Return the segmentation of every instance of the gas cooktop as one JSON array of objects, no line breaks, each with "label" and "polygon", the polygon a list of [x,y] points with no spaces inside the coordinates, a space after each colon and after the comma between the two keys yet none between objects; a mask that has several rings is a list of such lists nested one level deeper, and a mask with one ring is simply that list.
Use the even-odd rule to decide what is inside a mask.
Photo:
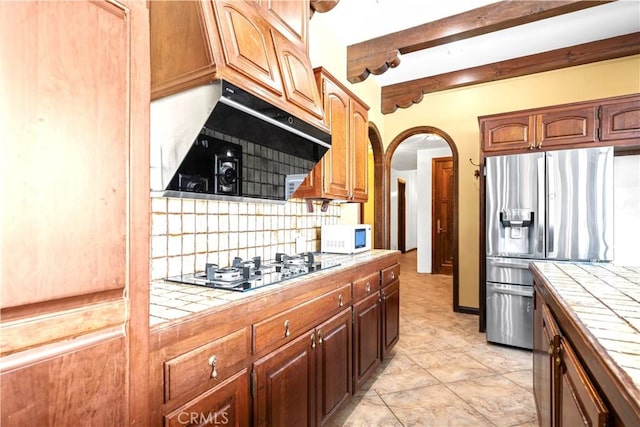
[{"label": "gas cooktop", "polygon": [[305,275],[310,273],[341,265],[336,259],[322,259],[322,255],[308,252],[295,255],[289,255],[282,253],[276,253],[275,260],[263,263],[261,257],[257,256],[249,260],[244,260],[238,257],[234,258],[231,266],[220,267],[216,264],[206,264],[204,271],[191,274],[169,277],[165,280],[179,283],[188,284],[232,291],[242,292],[255,289]]}]

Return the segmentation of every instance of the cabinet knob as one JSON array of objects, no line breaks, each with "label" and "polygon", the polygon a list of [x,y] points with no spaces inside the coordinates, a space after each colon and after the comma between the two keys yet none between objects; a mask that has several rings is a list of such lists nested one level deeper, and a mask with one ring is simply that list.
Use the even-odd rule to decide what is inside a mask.
[{"label": "cabinet knob", "polygon": [[553,356],[554,354],[554,348],[553,339],[549,341],[548,347],[547,351],[550,356]]},{"label": "cabinet knob", "polygon": [[322,336],[322,332],[320,329],[318,332],[318,344],[322,344],[323,340]]},{"label": "cabinet knob", "polygon": [[340,294],[338,300],[339,298],[339,307],[343,307],[344,304],[342,294]]},{"label": "cabinet knob", "polygon": [[533,150],[535,147],[535,143],[531,143],[528,148],[530,149],[528,150]]},{"label": "cabinet knob", "polygon": [[284,324],[285,330],[285,337],[289,337],[290,335],[290,322],[289,320],[285,320]]},{"label": "cabinet knob", "polygon": [[314,349],[315,349],[316,346],[315,335],[313,332],[310,337],[311,341],[311,348]]},{"label": "cabinet knob", "polygon": [[214,355],[210,357],[208,361],[210,367],[211,366],[212,367],[211,376],[211,378],[217,378],[218,374],[216,364],[217,366],[217,357]]},{"label": "cabinet knob", "polygon": [[392,270],[391,275],[391,280],[394,280],[395,278],[395,274]]},{"label": "cabinet knob", "polygon": [[366,286],[365,288],[367,293],[369,293],[371,290],[370,282],[367,282]]}]

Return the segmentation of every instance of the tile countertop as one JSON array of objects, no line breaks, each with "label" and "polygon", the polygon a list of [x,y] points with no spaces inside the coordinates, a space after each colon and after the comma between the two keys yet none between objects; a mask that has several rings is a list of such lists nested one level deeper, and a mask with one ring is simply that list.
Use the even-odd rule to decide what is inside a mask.
[{"label": "tile countertop", "polygon": [[616,372],[628,375],[636,389],[631,392],[640,402],[640,267],[627,267],[610,264],[568,263],[533,263],[534,267],[544,280],[550,292],[554,292],[566,309],[568,314],[584,326],[583,330],[594,346],[596,350],[600,350],[603,360]]},{"label": "tile countertop", "polygon": [[298,282],[329,274],[333,274],[350,268],[359,263],[365,263],[398,252],[391,250],[375,250],[353,255],[339,255],[331,254],[332,259],[339,259],[340,265],[281,282],[244,292],[231,291],[159,280],[150,283],[150,326],[153,327],[162,323],[182,318],[215,307],[226,308],[231,304],[244,301],[248,298],[255,297],[285,287],[289,287]]}]

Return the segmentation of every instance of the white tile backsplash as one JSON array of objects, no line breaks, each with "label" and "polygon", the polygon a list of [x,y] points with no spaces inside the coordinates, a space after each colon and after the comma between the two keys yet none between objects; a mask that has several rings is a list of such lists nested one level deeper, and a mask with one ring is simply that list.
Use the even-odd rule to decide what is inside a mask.
[{"label": "white tile backsplash", "polygon": [[340,205],[332,202],[326,212],[320,212],[320,202],[314,202],[314,213],[308,213],[305,200],[294,200],[281,204],[248,202],[244,203],[222,201],[153,197],[151,201],[151,278],[155,280],[177,275],[203,271],[206,263],[214,263],[223,266],[229,265],[234,257],[249,258],[260,255],[264,260],[274,259],[276,252],[295,253],[300,251],[300,245],[296,246],[296,237],[302,236],[303,251],[315,251],[320,249],[319,230],[322,224],[340,222]]}]

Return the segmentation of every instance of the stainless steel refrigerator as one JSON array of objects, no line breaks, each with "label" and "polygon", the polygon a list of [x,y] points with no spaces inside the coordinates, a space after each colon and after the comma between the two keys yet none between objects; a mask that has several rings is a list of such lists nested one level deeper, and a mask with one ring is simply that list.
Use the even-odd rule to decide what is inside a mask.
[{"label": "stainless steel refrigerator", "polygon": [[613,147],[605,147],[529,153],[486,158],[485,204],[486,208],[486,341],[532,349],[533,297],[532,278],[528,268],[531,261],[581,261],[604,262],[613,260]]}]

